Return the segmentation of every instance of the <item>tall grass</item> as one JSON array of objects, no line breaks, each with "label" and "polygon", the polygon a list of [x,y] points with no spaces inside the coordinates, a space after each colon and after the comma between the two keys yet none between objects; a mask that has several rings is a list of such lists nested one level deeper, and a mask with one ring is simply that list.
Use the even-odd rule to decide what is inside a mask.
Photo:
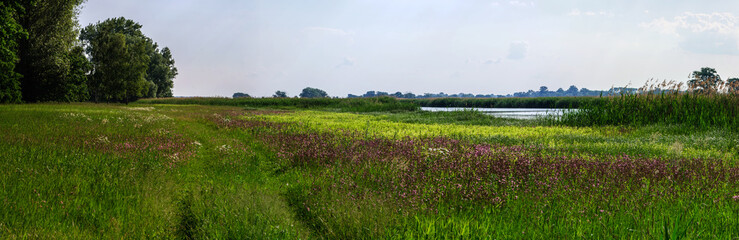
[{"label": "tall grass", "polygon": [[233,106],[259,108],[276,108],[289,109],[293,108],[306,109],[323,109],[336,110],[346,112],[386,112],[415,111],[419,110],[419,105],[415,103],[406,101],[400,101],[390,97],[362,98],[343,99],[329,98],[238,98],[234,99],[230,98],[201,98],[176,98],[154,99],[144,99],[137,101],[137,103],[148,104],[176,104]]},{"label": "tall grass", "polygon": [[306,173],[310,182],[291,182],[286,193],[287,201],[298,217],[319,237],[330,239],[374,239],[379,238],[402,239],[567,238],[600,237],[622,238],[627,236],[635,238],[725,238],[736,235],[737,187],[739,169],[723,161],[699,159],[670,159],[623,155],[605,156],[578,155],[570,156],[549,153],[537,148],[472,143],[444,137],[428,138],[387,138],[367,137],[366,132],[335,129],[330,132],[305,131],[304,127],[293,124],[244,118],[240,119],[215,119],[217,125],[229,128],[240,128],[253,133],[269,148],[276,152],[278,162],[287,169]]},{"label": "tall grass", "polygon": [[669,90],[656,90],[651,86],[643,87],[639,93],[633,94],[624,94],[613,97],[605,97],[600,101],[593,101],[585,105],[578,111],[566,112],[559,120],[566,125],[581,126],[606,125],[628,125],[637,126],[655,124],[669,124],[682,125],[689,127],[704,129],[715,127],[730,129],[739,129],[739,94],[727,91],[697,91],[690,89],[686,91],[680,91],[678,84],[663,83],[662,87],[667,85]]},{"label": "tall grass", "polygon": [[304,239],[307,232],[303,231],[284,202],[279,187],[283,185],[264,181],[271,176],[270,159],[250,137],[239,132],[220,131],[203,118],[240,109],[232,107],[175,106],[167,107],[78,104],[28,104],[24,105],[0,105],[0,213],[0,239],[277,239]]},{"label": "tall grass", "polygon": [[488,108],[578,108],[593,102],[599,101],[599,98],[593,97],[539,97],[537,98],[447,98],[425,99],[421,99],[405,100],[412,102],[417,103],[423,107],[465,107]]}]

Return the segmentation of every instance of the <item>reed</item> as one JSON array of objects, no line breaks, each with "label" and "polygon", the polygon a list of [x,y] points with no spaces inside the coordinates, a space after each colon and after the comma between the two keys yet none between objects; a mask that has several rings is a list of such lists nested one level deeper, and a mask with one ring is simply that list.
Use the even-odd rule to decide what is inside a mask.
[{"label": "reed", "polygon": [[728,83],[710,88],[695,86],[685,89],[681,83],[665,82],[660,83],[648,83],[635,94],[623,94],[611,97],[602,97],[600,101],[593,101],[581,107],[580,111],[567,112],[558,120],[565,125],[578,126],[611,125],[628,125],[635,126],[656,124],[681,125],[688,127],[703,129],[714,128],[737,129],[739,125],[739,96],[734,88]]},{"label": "reed", "polygon": [[421,99],[405,100],[407,101],[416,103],[423,107],[460,107],[483,108],[569,108],[577,108],[595,102],[600,101],[600,99],[596,97],[539,97],[537,98],[447,98]]}]

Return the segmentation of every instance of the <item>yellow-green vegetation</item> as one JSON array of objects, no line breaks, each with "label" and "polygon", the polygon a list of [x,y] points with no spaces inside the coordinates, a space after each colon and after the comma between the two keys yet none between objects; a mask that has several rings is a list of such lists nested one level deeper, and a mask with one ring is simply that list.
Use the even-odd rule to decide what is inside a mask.
[{"label": "yellow-green vegetation", "polygon": [[667,125],[608,127],[565,127],[538,120],[503,120],[473,112],[443,113],[406,112],[357,114],[326,111],[249,109],[227,106],[132,104],[128,105],[60,104],[34,104],[26,105],[0,105],[0,169],[4,174],[0,175],[0,238],[85,239],[117,238],[210,239],[386,239],[613,238],[727,238],[739,235],[739,168],[735,166],[737,142],[733,132],[716,129],[699,130]]},{"label": "yellow-green vegetation", "polygon": [[739,152],[739,139],[733,133],[716,130],[690,131],[680,130],[678,126],[616,127],[611,126],[595,127],[539,126],[492,126],[449,124],[417,124],[393,121],[390,115],[368,115],[314,111],[299,111],[285,114],[271,115],[245,116],[246,118],[288,123],[298,123],[300,130],[306,131],[333,132],[340,130],[359,132],[368,136],[398,139],[408,137],[449,137],[474,141],[510,145],[532,145],[541,146],[554,150],[567,150],[581,153],[642,155],[656,157],[711,158],[735,161]]}]

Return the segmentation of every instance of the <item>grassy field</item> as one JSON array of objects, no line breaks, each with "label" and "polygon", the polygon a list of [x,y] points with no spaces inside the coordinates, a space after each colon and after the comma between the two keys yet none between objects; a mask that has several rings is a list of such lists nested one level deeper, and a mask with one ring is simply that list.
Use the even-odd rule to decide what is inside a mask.
[{"label": "grassy field", "polygon": [[330,104],[304,111],[294,105],[279,109],[260,109],[242,104],[176,105],[150,102],[128,105],[58,104],[0,105],[0,172],[0,231],[0,238],[72,238],[76,239],[139,238],[193,239],[200,238],[298,239],[364,239],[637,238],[710,238],[729,239],[739,235],[739,171],[736,163],[739,143],[734,132],[717,127],[691,128],[681,124],[564,126],[544,120],[519,120],[499,119],[475,112],[431,113],[413,111],[385,112],[342,110]]},{"label": "grassy field", "polygon": [[168,104],[191,105],[240,106],[238,107],[255,108],[292,109],[317,109],[333,111],[350,112],[395,112],[416,111],[420,110],[420,106],[415,103],[407,101],[400,101],[390,97],[376,97],[374,98],[353,98],[349,99],[345,98],[249,98],[171,98],[143,99],[138,101],[138,103],[147,104]]}]

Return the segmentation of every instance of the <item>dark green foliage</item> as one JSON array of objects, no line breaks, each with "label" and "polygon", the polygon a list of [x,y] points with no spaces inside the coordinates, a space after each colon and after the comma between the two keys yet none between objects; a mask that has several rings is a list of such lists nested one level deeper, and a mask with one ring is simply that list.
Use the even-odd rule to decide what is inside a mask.
[{"label": "dark green foliage", "polygon": [[240,92],[238,92],[233,94],[232,98],[250,98],[252,97],[248,94]]},{"label": "dark green foliage", "polygon": [[324,98],[328,97],[328,94],[324,91],[320,89],[308,87],[306,88],[304,88],[299,96],[302,98]]},{"label": "dark green foliage", "polygon": [[448,98],[426,99],[421,99],[407,100],[409,101],[417,103],[424,107],[464,107],[487,108],[578,108],[591,102],[599,101],[599,98],[591,97],[542,97],[540,98]]},{"label": "dark green foliage", "polygon": [[[70,51],[75,47],[77,33],[76,29],[78,25],[77,18],[80,6],[85,0],[48,0],[44,1],[23,1],[24,13],[19,18],[19,22],[29,34],[28,38],[20,42],[20,61],[16,70],[23,75],[22,84],[23,99],[28,102],[45,101],[67,101],[81,99],[85,99],[84,86],[80,86],[79,77],[75,76],[70,77],[69,74],[78,71],[71,69],[73,59],[70,59]],[[71,96],[75,94],[81,94],[81,96]]]},{"label": "dark green foliage", "polygon": [[86,49],[95,68],[90,80],[90,90],[93,100],[98,101],[128,102],[144,96],[149,92],[150,85],[147,81],[146,76],[150,61],[150,52],[153,42],[141,32],[141,25],[131,20],[120,17],[89,25],[81,31],[80,38],[86,45]]},{"label": "dark green foliage", "polygon": [[[173,80],[176,76],[178,74],[177,69],[174,65],[174,61],[170,49],[166,47],[161,50],[158,49],[158,45],[156,43],[151,46],[153,48],[150,52],[150,60],[149,67],[147,71],[147,80],[155,85],[153,91],[150,87],[148,97],[172,97]],[[152,91],[155,94],[151,94]]]},{"label": "dark green foliage", "polygon": [[69,53],[68,57],[70,62],[70,66],[66,81],[62,83],[67,85],[62,88],[67,90],[63,98],[61,99],[57,99],[58,101],[73,102],[78,102],[87,101],[89,98],[89,93],[87,85],[88,76],[87,74],[93,69],[91,64],[84,54],[84,49],[80,46],[75,46]]},{"label": "dark green foliage", "polygon": [[379,112],[402,111],[415,111],[419,110],[419,106],[414,103],[406,101],[400,101],[390,97],[380,97],[376,98],[348,99],[316,98],[240,98],[236,99],[222,98],[178,98],[156,99],[144,99],[137,101],[137,103],[152,104],[186,104],[209,105],[236,106],[258,108],[277,108],[288,109],[293,108],[338,110],[348,112]]},{"label": "dark green foliage", "polygon": [[141,25],[131,20],[122,18],[115,18],[89,25],[81,31],[80,38],[83,42],[95,68],[90,80],[90,89],[94,101],[128,102],[143,97],[151,98],[160,97],[172,97],[173,80],[178,73],[170,49],[166,47],[160,50],[158,45],[141,32]]},{"label": "dark green foliage", "polygon": [[146,98],[156,98],[157,96],[157,92],[158,88],[156,84],[154,82],[148,81],[147,82],[147,93],[143,96]]},{"label": "dark green foliage", "polygon": [[272,96],[275,98],[286,98],[287,96],[286,92],[282,91],[276,91],[274,95]]},{"label": "dark green foliage", "polygon": [[22,76],[15,71],[16,65],[19,60],[17,52],[18,50],[18,41],[27,37],[27,33],[23,29],[21,25],[17,23],[15,19],[19,13],[20,7],[17,1],[0,2],[0,103],[21,103],[21,90],[19,80]]}]

